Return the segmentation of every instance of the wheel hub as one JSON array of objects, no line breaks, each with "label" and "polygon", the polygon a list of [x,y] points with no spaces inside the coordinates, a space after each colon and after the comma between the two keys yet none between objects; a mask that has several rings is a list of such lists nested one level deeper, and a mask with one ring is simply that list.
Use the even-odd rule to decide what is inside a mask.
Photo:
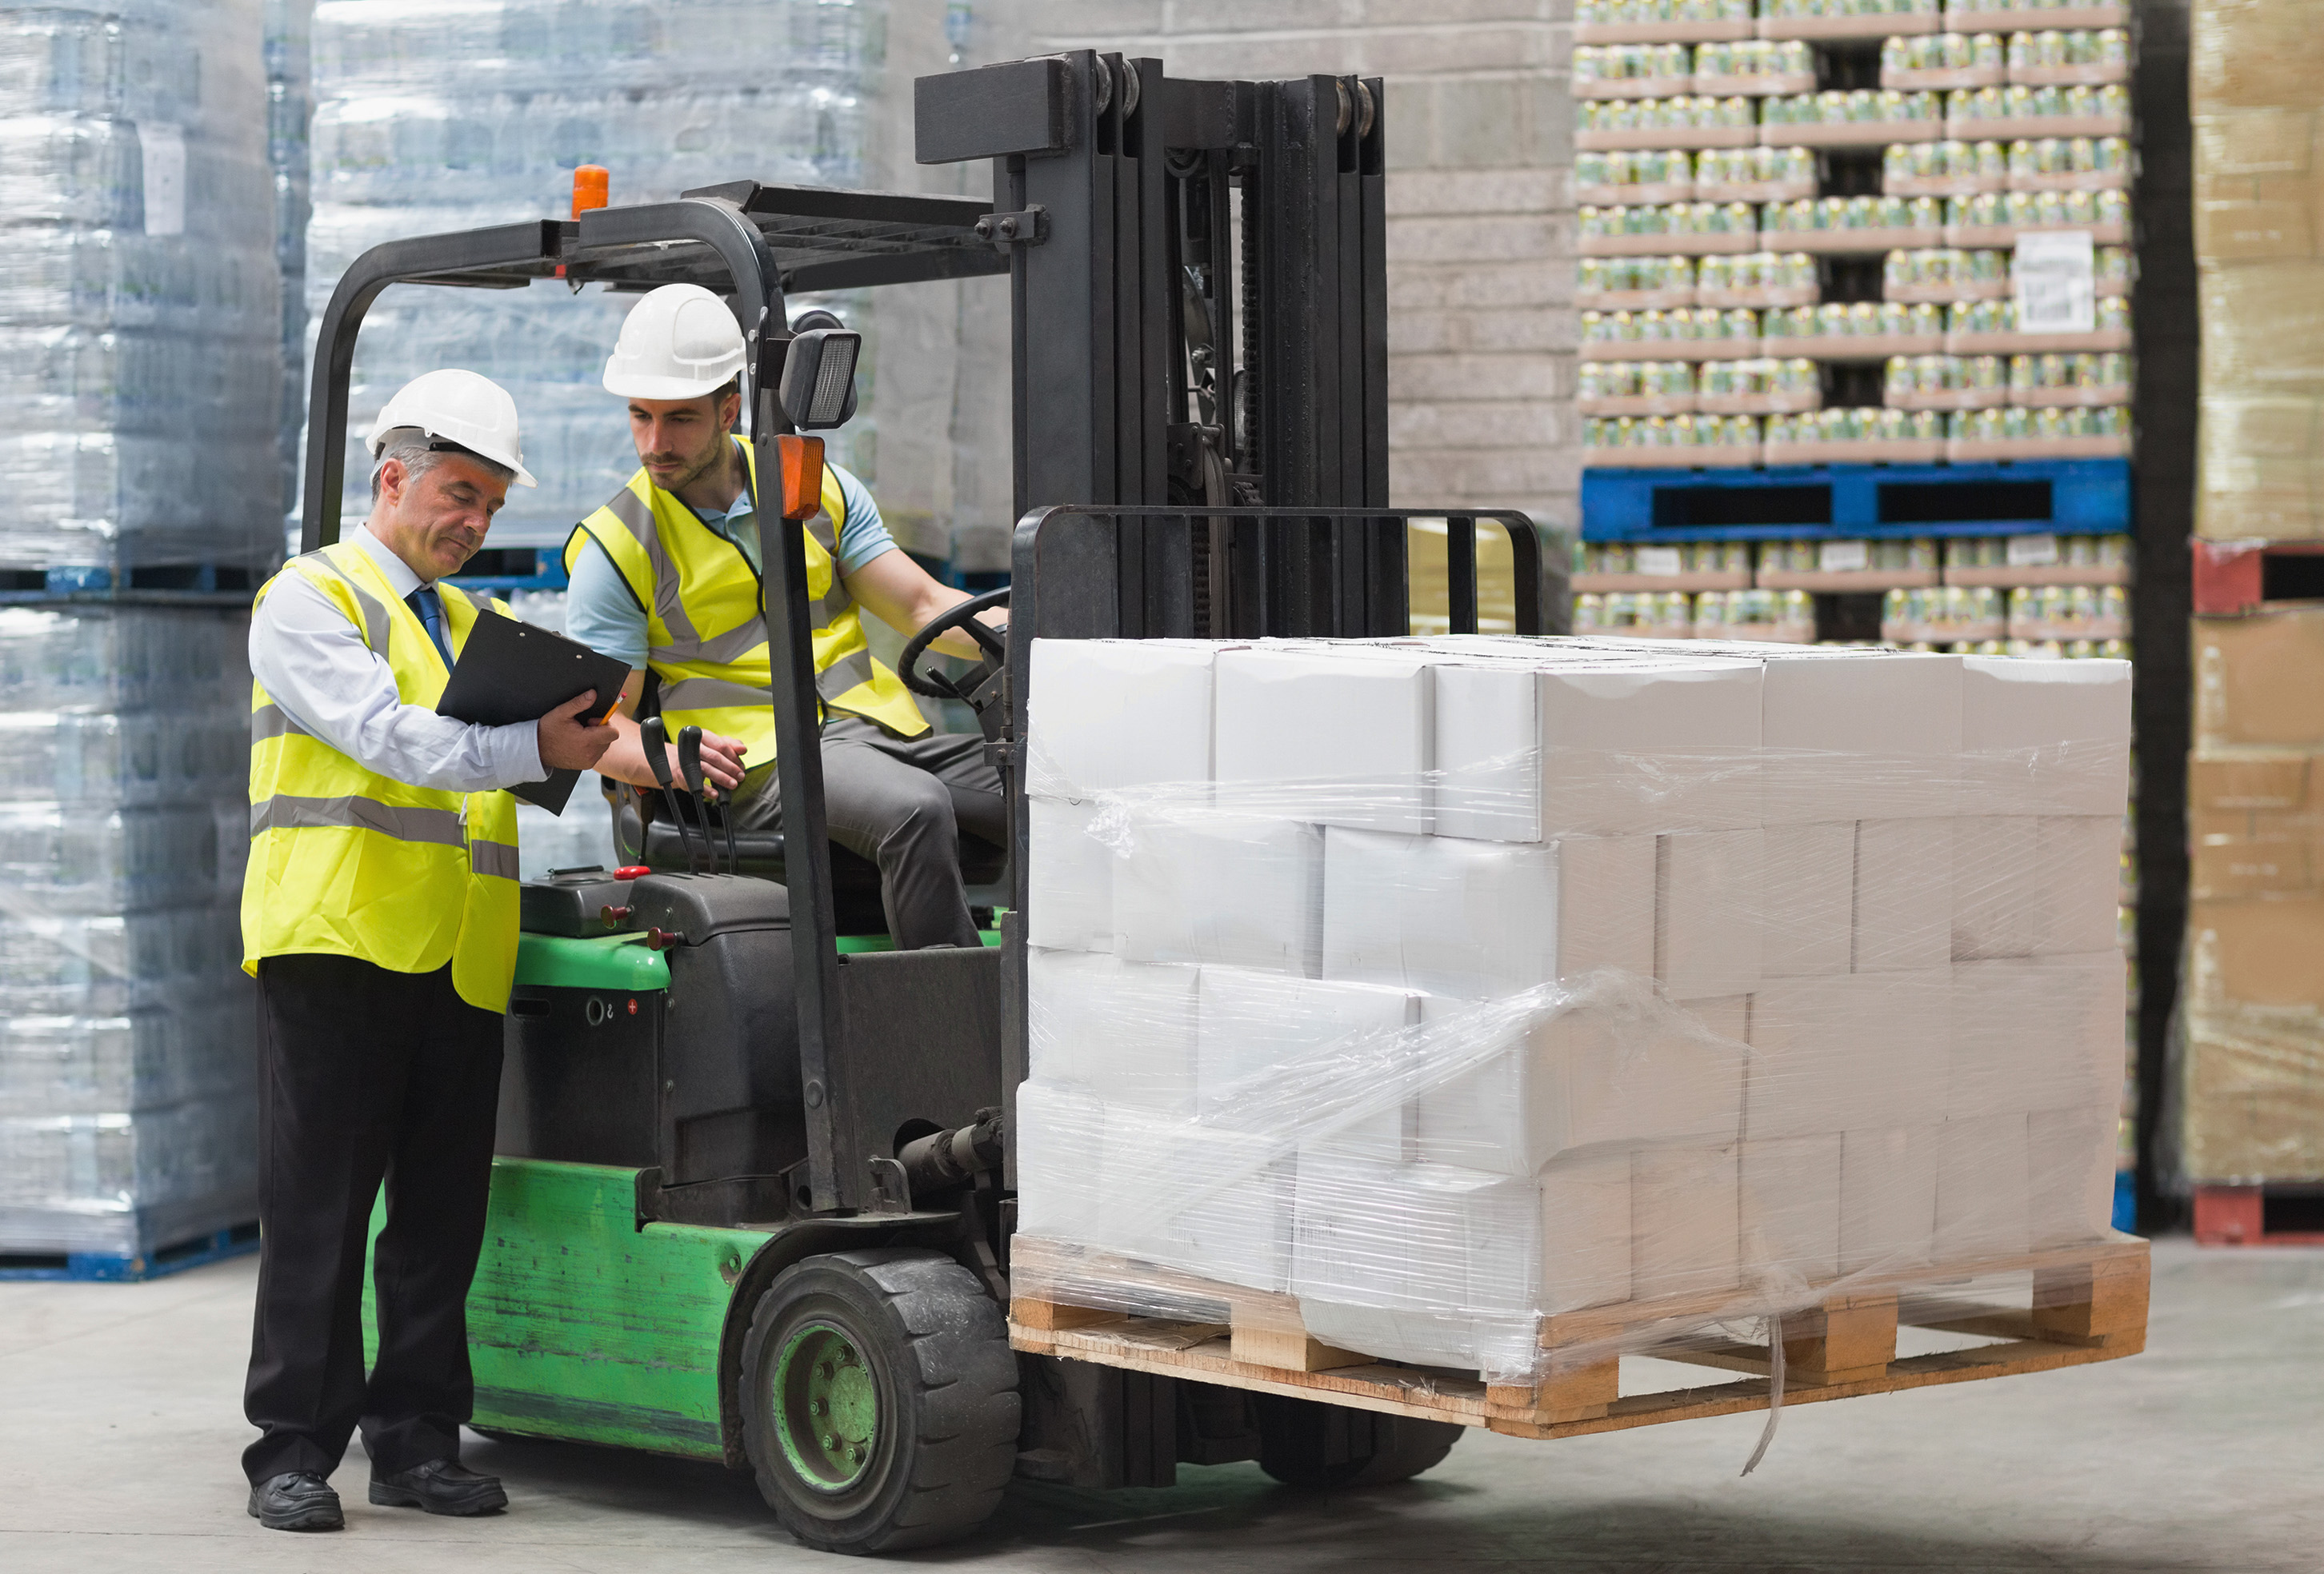
[{"label": "wheel hub", "polygon": [[787,1339],[774,1375],[773,1409],[779,1421],[777,1430],[788,1461],[803,1482],[825,1491],[839,1492],[853,1487],[866,1474],[877,1440],[880,1405],[877,1382],[847,1333],[825,1321],[801,1324]]}]

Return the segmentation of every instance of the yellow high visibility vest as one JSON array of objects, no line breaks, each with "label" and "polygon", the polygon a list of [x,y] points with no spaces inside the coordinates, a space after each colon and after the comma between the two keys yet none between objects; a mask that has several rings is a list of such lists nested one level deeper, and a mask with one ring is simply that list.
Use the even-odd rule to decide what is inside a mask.
[{"label": "yellow high visibility vest", "polygon": [[[737,546],[706,527],[681,500],[655,486],[641,466],[621,492],[575,528],[563,557],[568,575],[589,540],[596,540],[617,568],[648,619],[648,664],[659,679],[660,709],[671,737],[688,723],[742,741],[749,765],[766,765],[775,756],[770,667],[761,579]],[[820,509],[803,527],[816,685],[824,710],[862,715],[899,737],[918,736],[929,725],[896,674],[871,656],[862,633],[859,611],[835,567],[836,543],[845,518],[845,499],[832,467],[825,467]],[[782,521],[762,511],[761,559],[780,548],[764,524]],[[742,446],[756,498],[755,453],[747,442]]]},{"label": "yellow high visibility vest", "polygon": [[[269,955],[319,953],[352,956],[399,972],[425,973],[451,963],[455,990],[469,1004],[498,1013],[507,1008],[519,943],[519,850],[514,801],[507,791],[460,792],[415,787],[374,772],[300,727],[254,682],[250,791],[253,842],[241,906],[245,972]],[[362,548],[344,541],[293,559],[257,594],[260,604],[285,574],[299,574],[320,589],[388,661],[402,703],[434,708],[450,675],[424,626]],[[447,641],[456,658],[485,603],[450,584],[438,583]]]}]

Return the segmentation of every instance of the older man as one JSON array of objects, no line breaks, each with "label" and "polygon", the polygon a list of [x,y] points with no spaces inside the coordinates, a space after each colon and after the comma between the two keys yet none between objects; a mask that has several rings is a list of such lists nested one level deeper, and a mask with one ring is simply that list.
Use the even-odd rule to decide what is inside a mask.
[{"label": "older man", "polygon": [[[584,695],[531,723],[474,727],[435,713],[447,675],[486,603],[442,582],[478,549],[512,480],[526,485],[512,400],[476,373],[446,370],[420,376],[387,402],[371,436],[373,508],[364,524],[338,543],[294,559],[259,593],[253,618],[253,842],[242,906],[246,971],[256,975],[260,1002],[262,1260],[245,1413],[263,1434],[244,1453],[249,1513],[271,1529],[337,1530],[344,1518],[328,1480],[358,1423],[372,1463],[371,1502],[464,1515],[505,1506],[500,1483],[458,1466],[458,1426],[472,1412],[464,1305],[482,1244],[505,1008],[518,946],[518,846],[511,786],[593,765],[614,739]],[[360,1315],[368,1220],[384,1179],[388,1218],[376,1243],[377,1359],[366,1381]]]}]

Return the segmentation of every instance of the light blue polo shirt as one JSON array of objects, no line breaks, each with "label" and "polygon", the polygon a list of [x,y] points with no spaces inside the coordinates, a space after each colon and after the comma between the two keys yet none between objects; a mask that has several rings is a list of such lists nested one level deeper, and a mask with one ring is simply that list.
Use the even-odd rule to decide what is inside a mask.
[{"label": "light blue polo shirt", "polygon": [[[646,613],[606,552],[593,539],[586,543],[573,566],[567,599],[567,635],[636,669],[646,667],[649,638]],[[869,490],[844,467],[829,465],[845,502],[845,520],[837,541],[837,570],[844,577],[897,547]],[[735,544],[755,570],[761,570],[759,524],[750,493],[746,490],[724,514],[696,514],[707,529]]]}]

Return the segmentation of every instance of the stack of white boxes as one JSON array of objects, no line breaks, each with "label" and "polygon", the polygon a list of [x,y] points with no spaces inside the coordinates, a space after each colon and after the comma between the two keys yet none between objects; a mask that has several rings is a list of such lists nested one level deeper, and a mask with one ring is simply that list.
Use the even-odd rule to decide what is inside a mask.
[{"label": "stack of white boxes", "polygon": [[1703,1312],[1796,1301],[1850,1273],[1890,1277],[2098,1238],[2105,1231],[2124,981],[2113,916],[2129,723],[2127,666],[1747,646],[1467,639],[1379,642],[1037,641],[1031,678],[1030,1080],[1019,1091],[1019,1228],[1030,1236],[1296,1296],[1315,1338],[1385,1358],[1491,1370],[1526,1366],[1539,1314],[1674,1296]]}]

